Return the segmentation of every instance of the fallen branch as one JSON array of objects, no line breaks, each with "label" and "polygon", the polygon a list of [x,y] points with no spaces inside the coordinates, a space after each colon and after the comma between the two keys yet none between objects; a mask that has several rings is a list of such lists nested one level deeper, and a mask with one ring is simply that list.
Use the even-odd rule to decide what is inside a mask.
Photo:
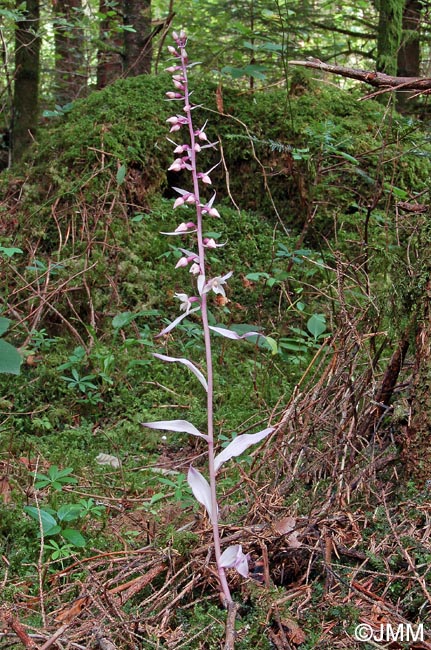
[{"label": "fallen branch", "polygon": [[398,90],[431,91],[431,78],[413,77],[400,77],[392,76],[376,71],[368,71],[342,66],[328,64],[318,59],[310,58],[309,60],[297,61],[289,61],[289,65],[293,65],[316,69],[329,73],[357,80],[368,84],[374,87],[383,89],[387,91],[392,90]]}]

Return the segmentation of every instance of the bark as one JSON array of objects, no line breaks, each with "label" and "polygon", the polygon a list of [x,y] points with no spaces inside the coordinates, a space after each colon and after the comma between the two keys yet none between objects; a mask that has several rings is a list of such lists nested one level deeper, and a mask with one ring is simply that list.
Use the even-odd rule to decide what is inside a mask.
[{"label": "bark", "polygon": [[118,2],[113,9],[109,0],[100,0],[99,9],[99,13],[106,17],[100,20],[97,74],[97,88],[100,89],[108,85],[123,75],[123,51],[124,43],[122,31],[119,27],[123,25],[122,2]]},{"label": "bark", "polygon": [[420,37],[419,30],[420,26],[421,8],[422,4],[420,0],[407,0],[404,10],[402,22],[403,34],[401,45],[398,54],[398,66],[397,73],[399,76],[412,77],[418,77],[420,74]]},{"label": "bark", "polygon": [[[419,34],[422,0],[406,0],[403,14],[402,25],[403,30],[402,41],[398,53],[398,63],[397,74],[401,76],[412,77],[417,77],[420,73],[420,39]],[[409,107],[408,102],[412,94],[406,91],[397,93],[397,106],[398,110],[403,111]]]},{"label": "bark", "polygon": [[151,72],[152,51],[151,32],[151,0],[125,0],[125,9],[124,20],[125,26],[131,26],[135,31],[125,31],[125,59],[124,63],[126,76],[137,76],[143,74],[147,74]]},{"label": "bark", "polygon": [[335,74],[348,78],[355,79],[368,84],[374,87],[382,89],[380,92],[395,90],[402,88],[416,91],[429,93],[431,90],[431,78],[413,77],[403,77],[393,76],[383,73],[372,71],[366,71],[343,66],[331,65],[323,62],[318,59],[313,58],[305,61],[289,61],[289,65],[297,65],[320,70],[324,72]]},{"label": "bark", "polygon": [[397,59],[402,37],[402,23],[404,4],[405,0],[380,0],[379,21],[378,25],[377,52],[376,66],[378,71],[391,75],[397,75]]},{"label": "bark", "polygon": [[[13,105],[12,138],[12,159],[15,163],[20,159],[33,140],[37,129],[38,117],[38,97],[40,58],[40,38],[38,34],[39,26],[39,0],[26,0],[24,4],[25,18],[16,24],[15,43],[15,71]],[[17,4],[22,8],[22,3]]]},{"label": "bark", "polygon": [[55,25],[55,68],[56,90],[56,103],[62,106],[85,94],[87,83],[87,77],[85,67],[84,42],[83,33],[80,23],[83,9],[81,0],[55,0],[54,9],[56,18]]}]

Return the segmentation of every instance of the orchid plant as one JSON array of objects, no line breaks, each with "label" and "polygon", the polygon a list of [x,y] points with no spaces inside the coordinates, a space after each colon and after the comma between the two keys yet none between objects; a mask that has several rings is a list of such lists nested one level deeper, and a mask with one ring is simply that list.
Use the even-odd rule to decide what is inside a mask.
[{"label": "orchid plant", "polygon": [[273,426],[253,434],[239,435],[219,453],[215,456],[214,414],[213,403],[213,368],[211,342],[212,332],[230,339],[242,339],[248,336],[257,336],[256,331],[240,335],[231,330],[209,325],[208,304],[212,294],[226,296],[225,287],[233,272],[228,270],[223,276],[207,277],[206,251],[221,246],[215,240],[204,235],[203,219],[212,218],[221,219],[220,214],[214,206],[216,193],[207,201],[202,198],[202,188],[212,184],[210,174],[213,168],[206,172],[198,171],[197,158],[203,149],[216,147],[215,143],[209,142],[205,131],[206,123],[198,129],[194,124],[192,112],[200,106],[192,104],[188,78],[190,66],[186,50],[187,38],[185,32],[173,33],[175,45],[168,48],[174,63],[166,70],[172,74],[174,90],[166,93],[168,100],[182,104],[182,112],[168,118],[171,133],[188,134],[180,139],[180,144],[168,138],[174,146],[175,159],[168,170],[176,172],[185,170],[191,173],[192,189],[173,188],[179,195],[173,205],[173,209],[194,209],[194,221],[183,221],[173,231],[161,233],[168,236],[187,238],[194,250],[180,248],[182,255],[175,268],[189,267],[195,295],[176,293],[175,297],[179,302],[180,315],[159,333],[159,337],[168,334],[185,318],[200,312],[205,346],[206,375],[192,362],[185,358],[178,358],[156,353],[155,357],[163,361],[183,364],[194,374],[206,393],[207,431],[203,433],[187,420],[175,420],[148,422],[143,425],[153,429],[186,433],[203,439],[207,442],[209,482],[195,467],[190,466],[187,479],[196,500],[205,507],[212,525],[215,556],[221,589],[227,606],[233,603],[226,577],[226,568],[235,568],[243,577],[248,577],[248,555],[243,553],[241,545],[228,546],[222,553],[222,540],[220,536],[216,483],[217,474],[224,462],[242,454],[246,449],[262,440],[273,431]]}]

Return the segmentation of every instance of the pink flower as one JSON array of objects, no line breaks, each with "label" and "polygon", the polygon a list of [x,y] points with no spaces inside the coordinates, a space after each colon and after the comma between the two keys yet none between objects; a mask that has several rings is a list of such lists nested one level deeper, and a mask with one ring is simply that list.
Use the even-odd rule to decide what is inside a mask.
[{"label": "pink flower", "polygon": [[200,172],[197,175],[197,176],[203,183],[208,184],[212,184],[211,178],[207,174]]},{"label": "pink flower", "polygon": [[191,309],[194,302],[198,302],[200,300],[196,297],[190,297],[183,293],[176,293],[175,292],[174,297],[181,301],[180,307],[180,311],[184,311],[186,315],[189,314]]},{"label": "pink flower", "polygon": [[241,545],[234,545],[227,548],[222,554],[219,561],[219,566],[223,568],[235,568],[243,577],[247,578],[249,574],[248,563],[249,558],[249,554],[244,554]]},{"label": "pink flower", "polygon": [[195,262],[192,265],[190,268],[189,272],[193,274],[193,275],[197,275],[200,274],[201,270],[199,264]]},{"label": "pink flower", "polygon": [[206,248],[213,249],[224,246],[226,244],[217,244],[215,240],[212,238],[204,238],[203,241],[203,243]]},{"label": "pink flower", "polygon": [[185,152],[189,150],[190,149],[189,145],[185,144],[181,145],[178,145],[174,150],[175,155],[176,154],[180,154]]},{"label": "pink flower", "polygon": [[203,141],[207,141],[208,139],[204,130],[206,126],[207,122],[208,121],[206,121],[202,128],[194,131],[194,135],[199,139]]},{"label": "pink flower", "polygon": [[[196,266],[200,267],[196,265],[195,260],[199,258],[193,253],[185,255],[179,259],[175,267],[176,268],[186,267],[190,262],[194,262],[194,263],[190,269],[191,274],[196,272],[193,270],[192,269]],[[183,250],[185,249],[181,249],[184,253],[188,253],[188,251]]]},{"label": "pink flower", "polygon": [[182,127],[180,126],[187,124],[187,118],[184,118],[186,117],[180,115],[176,115],[169,118],[165,121],[172,125],[170,131],[171,132],[177,131]]},{"label": "pink flower", "polygon": [[178,261],[175,267],[175,269],[187,266],[189,262],[187,258],[188,257],[181,257]]},{"label": "pink flower", "polygon": [[183,222],[172,232],[161,232],[161,234],[168,235],[180,235],[185,234],[189,232],[195,232],[197,227],[195,226],[197,225],[192,222],[186,222],[188,223]]},{"label": "pink flower", "polygon": [[191,170],[191,167],[186,161],[190,160],[189,159],[187,155],[186,157],[180,158],[175,159],[174,161],[168,169],[168,171],[177,171],[177,172],[182,170],[185,169]]},{"label": "pink flower", "polygon": [[228,279],[232,276],[233,272],[232,271],[222,276],[217,276],[211,279],[205,283],[205,279],[202,274],[199,278],[198,285],[199,291],[201,295],[208,293],[212,290],[216,294],[226,296],[225,290],[223,285],[226,284],[227,279]]},{"label": "pink flower", "polygon": [[221,218],[220,214],[219,214],[218,210],[212,207],[208,208],[207,206],[204,206],[202,210],[202,214],[208,213],[207,214],[210,216]]},{"label": "pink flower", "polygon": [[175,232],[186,232],[191,229],[196,229],[196,224],[192,222],[188,222],[186,223],[182,222],[175,230]]},{"label": "pink flower", "polygon": [[191,204],[195,204],[196,203],[196,199],[195,195],[191,192],[182,189],[180,188],[175,187],[171,188],[173,189],[180,194],[180,198],[179,196],[175,201],[173,207],[175,208],[184,204],[185,203]]}]

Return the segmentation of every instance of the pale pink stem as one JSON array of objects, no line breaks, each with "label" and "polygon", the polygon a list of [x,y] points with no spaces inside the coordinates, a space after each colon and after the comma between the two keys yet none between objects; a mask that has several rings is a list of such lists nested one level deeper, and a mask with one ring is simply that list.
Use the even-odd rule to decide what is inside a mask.
[{"label": "pale pink stem", "polygon": [[[204,292],[201,297],[201,309],[205,348],[208,387],[207,396],[207,424],[208,446],[208,460],[213,518],[213,535],[214,547],[220,583],[227,604],[233,603],[224,568],[220,566],[221,549],[216,490],[216,475],[214,465],[214,437],[213,414],[213,369],[210,330],[208,321],[207,296]],[[203,222],[200,201],[199,181],[197,171],[195,144],[196,144],[191,111],[186,112],[188,123],[191,149],[190,162],[192,169],[193,189],[196,200],[198,253],[200,273],[205,275],[205,249],[203,241]],[[186,107],[190,105],[188,86],[187,68],[183,56],[181,56],[182,73],[184,78],[184,103]],[[183,50],[180,47],[181,55]]]}]

